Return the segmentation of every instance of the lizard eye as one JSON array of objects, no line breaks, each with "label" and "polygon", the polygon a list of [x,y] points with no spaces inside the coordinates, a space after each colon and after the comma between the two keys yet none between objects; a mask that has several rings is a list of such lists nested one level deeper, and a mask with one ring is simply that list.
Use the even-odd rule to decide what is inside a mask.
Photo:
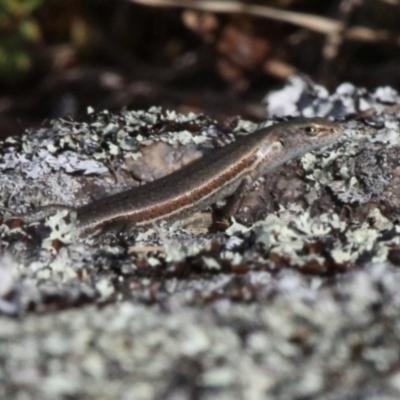
[{"label": "lizard eye", "polygon": [[305,128],[305,131],[308,136],[316,136],[318,132],[318,130],[314,127],[310,126]]}]

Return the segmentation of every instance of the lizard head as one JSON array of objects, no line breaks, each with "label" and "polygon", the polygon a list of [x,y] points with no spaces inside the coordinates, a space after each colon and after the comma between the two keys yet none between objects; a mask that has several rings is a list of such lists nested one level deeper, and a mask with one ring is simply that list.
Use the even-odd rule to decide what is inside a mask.
[{"label": "lizard head", "polygon": [[339,123],[335,123],[323,118],[307,118],[292,119],[280,125],[280,134],[276,136],[277,140],[289,151],[299,149],[301,154],[303,153],[335,142],[341,138],[343,132],[343,128]]}]

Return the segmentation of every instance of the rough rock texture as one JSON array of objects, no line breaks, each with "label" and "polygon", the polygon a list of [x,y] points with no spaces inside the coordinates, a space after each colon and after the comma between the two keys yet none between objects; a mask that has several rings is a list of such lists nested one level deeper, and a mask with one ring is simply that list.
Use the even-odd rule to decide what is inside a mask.
[{"label": "rough rock texture", "polygon": [[[400,178],[398,155],[400,140],[400,96],[391,88],[380,88],[371,93],[344,83],[331,96],[325,89],[300,78],[293,78],[282,90],[267,95],[266,106],[275,122],[286,115],[328,116],[345,124],[345,135],[341,142],[293,161],[256,183],[232,225],[225,232],[217,225],[212,232],[183,230],[178,224],[131,232],[102,232],[82,237],[76,235],[71,215],[65,210],[33,224],[2,211],[0,222],[0,360],[0,398],[49,399],[79,398],[98,399],[262,399],[266,398],[395,399],[400,398],[400,291],[400,226],[398,221]],[[239,119],[218,123],[203,116],[184,116],[154,108],[148,111],[122,112],[118,115],[90,112],[90,122],[54,121],[51,126],[0,142],[0,205],[22,212],[39,205],[55,202],[75,205],[161,176],[228,142],[238,134],[252,132],[256,125]]]}]

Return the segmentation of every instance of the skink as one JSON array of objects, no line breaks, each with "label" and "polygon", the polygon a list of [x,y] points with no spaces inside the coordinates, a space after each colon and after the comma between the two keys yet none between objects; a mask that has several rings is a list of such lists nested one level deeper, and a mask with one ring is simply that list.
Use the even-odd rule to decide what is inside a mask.
[{"label": "skink", "polygon": [[83,231],[114,223],[121,223],[136,226],[147,225],[165,220],[174,220],[188,216],[226,197],[234,195],[231,200],[229,214],[233,215],[240,206],[243,195],[255,180],[281,165],[310,151],[333,143],[341,137],[343,128],[338,124],[322,118],[312,118],[308,119],[295,119],[270,126],[239,138],[234,142],[220,148],[177,171],[149,183],[99,199],[79,207],[71,207],[57,204],[41,207],[41,210],[47,209],[52,211],[65,208],[77,212],[77,226]]}]

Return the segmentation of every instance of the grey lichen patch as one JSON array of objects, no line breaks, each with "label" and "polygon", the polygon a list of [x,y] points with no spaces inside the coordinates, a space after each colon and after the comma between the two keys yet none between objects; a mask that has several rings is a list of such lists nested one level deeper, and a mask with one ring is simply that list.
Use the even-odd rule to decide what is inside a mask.
[{"label": "grey lichen patch", "polygon": [[[282,267],[283,259],[287,260],[292,267],[301,267],[307,264],[311,261],[315,261],[320,267],[320,273],[326,272],[329,259],[329,253],[334,247],[335,243],[326,239],[344,230],[345,224],[341,222],[336,214],[327,215],[323,214],[315,218],[311,217],[308,212],[303,213],[297,216],[292,213],[292,220],[288,223],[288,217],[286,209],[275,215],[269,215],[265,221],[261,221],[254,224],[251,228],[241,232],[239,236],[243,239],[240,243],[240,247],[247,247],[246,245],[249,241],[253,241],[263,246],[264,251],[256,256],[248,249],[245,254],[248,262],[249,260],[257,261],[252,263],[253,268],[260,268],[261,265],[268,263],[272,269],[278,267]],[[311,253],[307,248],[307,246],[311,247],[318,242],[325,242],[322,247],[323,253],[318,251],[318,247],[321,248],[320,243]]]},{"label": "grey lichen patch", "polygon": [[[151,307],[127,302],[101,307],[85,307],[41,316],[29,315],[20,321],[1,318],[1,336],[3,343],[0,359],[4,368],[5,380],[1,394],[8,390],[28,398],[32,389],[39,398],[52,399],[68,396],[111,399],[127,396],[150,399],[165,398],[167,394],[187,398],[196,390],[212,394],[211,398],[294,398],[298,396],[321,398],[367,398],[379,392],[379,398],[397,398],[400,392],[396,384],[398,373],[395,367],[398,363],[399,276],[390,266],[375,266],[343,277],[338,285],[326,286],[321,290],[306,277],[286,271],[274,279],[254,273],[251,279],[259,282],[257,302],[237,303],[221,299],[206,307],[180,307],[185,281],[170,283],[169,288],[173,294],[162,299],[163,307]],[[233,284],[234,277],[218,276],[185,289],[185,295],[203,290],[214,296]],[[38,375],[37,370],[45,364],[46,368]]]},{"label": "grey lichen patch", "polygon": [[271,125],[271,122],[269,121],[266,122],[261,124],[256,124],[253,122],[245,120],[240,119],[237,124],[235,131],[239,133],[248,132],[252,132],[256,130],[257,129],[261,129],[270,125]]},{"label": "grey lichen patch", "polygon": [[115,289],[109,279],[105,278],[104,278],[95,283],[95,287],[98,292],[99,292],[101,300],[103,301],[108,299],[109,298],[115,293]]},{"label": "grey lichen patch", "polygon": [[[357,141],[349,140],[344,141],[342,147],[338,152],[332,170],[334,179],[327,183],[341,202],[348,204],[361,204],[366,203],[380,195],[385,195],[385,190],[390,186],[393,164],[391,167],[391,162],[395,161],[393,157],[396,151],[396,147],[391,147],[387,143],[375,140],[369,140],[365,136],[362,143],[357,143]],[[400,145],[400,129],[397,131],[397,149]],[[385,130],[377,130],[378,133]]]},{"label": "grey lichen patch", "polygon": [[391,147],[400,145],[400,139],[399,137],[400,125],[398,121],[387,121],[382,129],[378,130],[375,135],[372,135],[368,140],[373,143],[378,142],[385,144],[387,149]]},{"label": "grey lichen patch", "polygon": [[20,304],[18,300],[19,296],[20,286],[18,283],[18,265],[15,261],[10,255],[7,254],[0,257],[0,314],[13,315],[19,315],[22,311]]},{"label": "grey lichen patch", "polygon": [[[164,142],[170,144],[170,152],[178,145],[182,147],[190,143],[197,144],[211,141],[213,134],[209,127],[215,125],[214,121],[205,117],[192,114],[184,116],[154,107],[148,111],[124,111],[119,114],[113,114],[106,111],[95,113],[90,109],[90,122],[77,122],[63,119],[52,121],[49,128],[28,131],[18,138],[9,138],[0,144],[0,171],[5,172],[11,177],[16,189],[20,194],[19,182],[28,196],[29,190],[25,182],[33,182],[44,179],[47,183],[49,176],[60,181],[60,186],[52,185],[47,188],[46,199],[50,196],[53,202],[73,203],[73,193],[82,197],[84,190],[83,184],[102,187],[109,191],[115,178],[112,174],[115,170],[121,187],[135,184],[130,175],[140,176],[125,161],[129,159],[135,160],[142,156],[142,149],[156,142]],[[83,177],[87,175],[91,177],[83,182],[82,180],[70,179],[76,185],[64,194],[61,187],[67,184],[68,177],[73,174]],[[162,156],[172,165],[176,157],[170,157],[168,152]],[[172,168],[168,164],[165,173]],[[158,157],[152,157],[155,164]],[[36,204],[41,202],[39,198]],[[108,184],[104,185],[105,180]]]},{"label": "grey lichen patch", "polygon": [[76,212],[70,212],[66,210],[62,210],[47,218],[44,225],[50,228],[50,232],[48,237],[44,238],[42,244],[42,248],[50,251],[57,252],[59,247],[54,243],[56,242],[65,245],[69,244],[77,240],[79,233],[76,228]]},{"label": "grey lichen patch", "polygon": [[180,243],[177,241],[172,240],[168,240],[164,242],[165,260],[167,262],[174,263],[183,261],[187,259],[187,257],[196,255],[202,249],[195,245],[189,246],[185,243]]}]

